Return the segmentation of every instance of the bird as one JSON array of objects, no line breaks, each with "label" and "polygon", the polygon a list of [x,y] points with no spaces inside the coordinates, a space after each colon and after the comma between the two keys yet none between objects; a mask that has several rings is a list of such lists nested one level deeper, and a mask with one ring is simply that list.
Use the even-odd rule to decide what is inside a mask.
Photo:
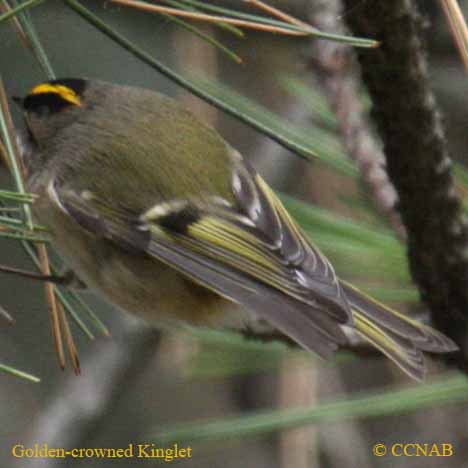
[{"label": "bird", "polygon": [[172,98],[151,90],[83,78],[64,78],[36,84],[23,98],[15,98],[23,112],[26,130],[22,138],[24,164],[27,170],[27,190],[36,195],[32,210],[34,218],[50,229],[52,244],[81,284],[99,294],[119,309],[164,326],[190,325],[241,330],[266,327],[278,331],[303,348],[327,360],[357,337],[382,352],[412,378],[422,381],[426,370],[423,352],[444,353],[456,351],[457,345],[444,334],[377,301],[338,277],[332,265],[295,222],[278,197],[249,162],[214,130]]}]

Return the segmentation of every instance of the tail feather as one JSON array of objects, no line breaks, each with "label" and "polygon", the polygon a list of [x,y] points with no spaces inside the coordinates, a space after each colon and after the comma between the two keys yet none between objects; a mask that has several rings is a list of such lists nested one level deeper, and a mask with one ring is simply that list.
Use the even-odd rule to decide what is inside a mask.
[{"label": "tail feather", "polygon": [[452,340],[432,328],[391,309],[361,292],[348,283],[342,281],[341,283],[352,310],[355,331],[362,338],[377,348],[410,376],[418,380],[423,380],[425,373],[424,357],[422,351],[427,351],[435,353],[442,353],[455,351],[459,348]]},{"label": "tail feather", "polygon": [[379,350],[410,376],[420,381],[424,380],[425,372],[425,366],[423,354],[414,344],[411,340],[397,335],[391,331],[382,329],[374,322],[368,319],[358,311],[352,308],[355,325],[355,329],[357,334]]},{"label": "tail feather", "polygon": [[392,309],[377,301],[361,292],[348,283],[340,281],[353,311],[353,316],[356,316],[356,310],[361,316],[366,318],[381,329],[387,333],[391,332],[412,342],[417,349],[434,353],[441,353],[452,352],[458,350],[457,345],[450,339],[441,333],[430,327],[415,320]]}]

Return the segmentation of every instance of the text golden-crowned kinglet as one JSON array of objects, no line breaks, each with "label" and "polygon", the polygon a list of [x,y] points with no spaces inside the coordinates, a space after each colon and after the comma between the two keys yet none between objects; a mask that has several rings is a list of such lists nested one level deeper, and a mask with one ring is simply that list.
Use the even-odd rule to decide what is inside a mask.
[{"label": "text golden-crowned kinglet", "polygon": [[265,182],[241,156],[212,129],[201,122],[172,99],[148,90],[83,79],[62,79],[38,85],[21,101],[28,129],[30,151],[25,160],[29,173],[27,190],[38,195],[32,209],[39,222],[51,228],[56,249],[84,283],[124,310],[150,320],[177,321],[214,326],[249,325],[256,320],[265,321],[307,349],[328,359],[339,346],[349,343],[345,329],[350,329],[383,352],[411,376],[420,379],[424,373],[424,363],[421,351],[448,352],[458,349],[452,341],[440,333],[374,301],[337,277],[330,263],[306,237]]}]

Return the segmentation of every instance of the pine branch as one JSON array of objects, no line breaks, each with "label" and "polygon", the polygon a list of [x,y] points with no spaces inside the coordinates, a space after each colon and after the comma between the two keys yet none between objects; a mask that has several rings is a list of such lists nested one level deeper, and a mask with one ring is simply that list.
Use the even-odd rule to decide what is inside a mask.
[{"label": "pine branch", "polygon": [[445,134],[427,73],[426,52],[421,40],[421,28],[422,20],[415,3],[409,0],[394,0],[390,2],[371,2],[363,3],[359,0],[344,0],[347,21],[353,32],[378,39],[381,43],[381,47],[367,53],[358,53],[364,81],[367,86],[374,105],[373,116],[383,141],[389,175],[398,193],[400,201],[399,208],[408,236],[408,255],[412,275],[419,288],[422,298],[430,307],[435,324],[457,342],[462,349],[457,363],[467,371],[468,350],[466,339],[468,324],[468,260],[466,254],[468,243],[468,228],[462,214],[462,206],[456,195]]},{"label": "pine branch", "polygon": [[[339,133],[349,156],[355,163],[359,170],[362,180],[376,207],[387,219],[400,239],[405,240],[406,234],[399,215],[394,208],[398,198],[394,188],[389,180],[385,167],[385,158],[370,128],[368,119],[363,108],[360,92],[359,72],[356,67],[353,49],[344,44],[320,41],[314,41],[312,48],[313,56],[311,66],[318,76],[322,90],[335,114]],[[342,9],[342,4],[340,0],[317,0],[311,4],[309,11],[311,21],[318,29],[329,30],[342,34],[347,34],[346,28],[341,19]]]}]

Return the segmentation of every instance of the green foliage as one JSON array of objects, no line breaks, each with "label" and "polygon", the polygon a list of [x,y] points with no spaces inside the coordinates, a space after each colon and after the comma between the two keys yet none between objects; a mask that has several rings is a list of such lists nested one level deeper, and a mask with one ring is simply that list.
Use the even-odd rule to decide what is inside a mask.
[{"label": "green foliage", "polygon": [[298,408],[282,410],[258,412],[248,416],[234,417],[211,422],[180,425],[161,430],[155,430],[154,439],[159,444],[164,446],[174,442],[183,443],[189,443],[207,441],[218,441],[242,437],[264,435],[279,430],[310,424],[329,423],[351,418],[366,418],[402,414],[421,409],[444,405],[464,402],[468,400],[468,380],[466,376],[456,376],[440,381],[403,390],[390,390],[376,394],[366,394],[349,398],[344,398],[329,403],[323,402],[314,408]]},{"label": "green foliage", "polygon": [[0,363],[0,372],[8,373],[9,374],[29,381],[35,383],[39,383],[41,379],[33,375],[9,366],[4,364]]},{"label": "green foliage", "polygon": [[231,107],[236,109],[243,115],[247,115],[254,119],[261,127],[269,128],[271,132],[281,136],[288,142],[287,149],[300,148],[300,156],[307,156],[308,160],[320,162],[335,170],[347,176],[357,177],[358,173],[355,167],[347,157],[340,143],[333,132],[316,126],[302,128],[292,125],[285,119],[277,115],[255,102],[241,95],[223,84],[211,81],[198,76],[193,78],[194,82],[207,93],[224,102]]}]

